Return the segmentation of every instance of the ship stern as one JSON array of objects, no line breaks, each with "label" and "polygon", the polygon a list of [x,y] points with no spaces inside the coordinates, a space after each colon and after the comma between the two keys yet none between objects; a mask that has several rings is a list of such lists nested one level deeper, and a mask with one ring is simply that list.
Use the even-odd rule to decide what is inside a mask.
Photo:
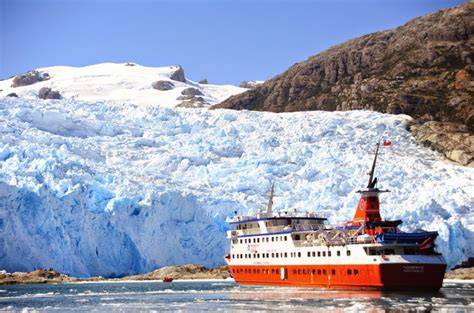
[{"label": "ship stern", "polygon": [[383,290],[415,291],[438,292],[442,286],[447,264],[443,263],[402,263],[400,264],[380,264],[380,282]]}]

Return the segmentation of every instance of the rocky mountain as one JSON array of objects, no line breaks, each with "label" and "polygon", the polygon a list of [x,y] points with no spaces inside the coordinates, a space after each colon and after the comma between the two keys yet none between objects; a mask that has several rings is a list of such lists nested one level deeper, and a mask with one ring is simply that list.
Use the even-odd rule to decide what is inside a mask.
[{"label": "rocky mountain", "polygon": [[[217,108],[241,109],[280,112],[315,110],[373,110],[386,113],[401,114],[408,114],[416,119],[416,137],[422,142],[444,152],[446,156],[464,165],[474,165],[474,138],[472,134],[474,127],[474,84],[472,79],[474,70],[474,2],[461,5],[417,18],[398,28],[365,35],[329,49],[289,68],[287,71],[244,93],[236,95],[212,107]],[[421,125],[429,121],[436,121],[428,125]],[[453,146],[452,142],[459,142]]]}]

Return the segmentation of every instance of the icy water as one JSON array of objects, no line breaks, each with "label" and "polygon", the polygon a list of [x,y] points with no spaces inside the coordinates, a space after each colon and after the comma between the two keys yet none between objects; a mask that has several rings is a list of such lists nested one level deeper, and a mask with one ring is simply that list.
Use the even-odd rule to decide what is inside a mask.
[{"label": "icy water", "polygon": [[367,311],[374,312],[384,311],[399,312],[403,311],[424,312],[474,312],[474,284],[460,283],[446,283],[439,293],[434,294],[389,292],[357,292],[292,288],[254,287],[239,286],[229,281],[201,281],[185,282],[170,283],[152,282],[93,283],[47,285],[22,285],[0,286],[0,311],[39,311],[43,312],[94,311],[102,312],[113,311],[127,312],[136,311],[178,311],[193,312],[210,311],[233,312],[249,311],[258,312],[272,311],[291,312],[317,311],[332,312],[363,312]]}]

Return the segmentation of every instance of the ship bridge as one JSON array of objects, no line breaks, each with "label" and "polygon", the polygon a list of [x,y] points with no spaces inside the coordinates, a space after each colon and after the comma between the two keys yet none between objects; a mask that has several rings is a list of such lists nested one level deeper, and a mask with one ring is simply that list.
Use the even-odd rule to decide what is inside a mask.
[{"label": "ship bridge", "polygon": [[230,236],[235,237],[252,236],[256,235],[271,234],[288,233],[296,231],[311,231],[323,229],[326,218],[319,217],[312,213],[307,213],[304,215],[282,213],[275,215],[271,215],[263,213],[260,213],[254,216],[238,216],[231,220],[229,220],[229,224],[235,226],[235,229],[230,231]]}]

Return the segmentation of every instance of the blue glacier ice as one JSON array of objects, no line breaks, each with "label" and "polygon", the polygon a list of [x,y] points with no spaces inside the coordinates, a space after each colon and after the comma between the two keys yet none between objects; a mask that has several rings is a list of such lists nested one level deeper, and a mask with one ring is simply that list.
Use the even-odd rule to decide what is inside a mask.
[{"label": "blue glacier ice", "polygon": [[235,212],[254,212],[265,207],[267,193],[272,181],[276,183],[275,210],[297,209],[314,211],[329,218],[332,224],[352,218],[358,198],[355,191],[364,186],[374,144],[381,137],[390,139],[394,145],[384,149],[377,172],[381,187],[390,189],[391,193],[381,196],[383,218],[404,220],[403,230],[425,229],[439,231],[438,245],[451,267],[474,253],[474,169],[448,163],[437,153],[418,145],[406,129],[408,116],[382,114],[368,111],[275,113],[221,110],[160,108],[155,106],[135,106],[104,101],[83,102],[72,99],[50,100],[0,98],[0,268],[12,272],[48,267],[77,276],[101,275],[113,276],[150,271],[161,265],[199,263],[209,266],[221,265],[227,248],[225,219]]}]

